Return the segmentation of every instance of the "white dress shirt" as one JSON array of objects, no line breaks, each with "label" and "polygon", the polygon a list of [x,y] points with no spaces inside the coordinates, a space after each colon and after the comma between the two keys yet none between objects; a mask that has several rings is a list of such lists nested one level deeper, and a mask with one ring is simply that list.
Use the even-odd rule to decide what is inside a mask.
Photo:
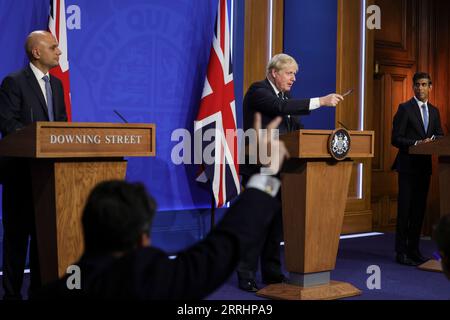
[{"label": "white dress shirt", "polygon": [[33,73],[37,80],[43,94],[46,103],[47,105],[47,99],[45,87],[45,82],[42,78],[46,75],[50,78],[50,75],[48,71],[47,74],[45,74],[30,62],[29,65]]},{"label": "white dress shirt", "polygon": [[[416,98],[418,97],[414,96],[414,98],[416,101],[419,107],[420,113],[422,118],[422,122],[424,122],[424,111],[426,112],[428,117],[427,117],[429,120],[429,112],[427,103],[428,101],[423,102]],[[422,107],[425,103],[425,108],[423,109]]]},{"label": "white dress shirt", "polygon": [[254,174],[250,179],[246,186],[246,188],[252,188],[260,190],[274,197],[276,196],[280,188],[281,184],[280,180],[277,178],[272,176],[259,174]]},{"label": "white dress shirt", "polygon": [[[426,112],[428,116],[428,119],[430,119],[429,116],[429,112],[427,103],[428,101],[423,102],[416,98],[418,97],[414,96],[414,98],[417,103],[419,107],[419,109],[422,119],[422,123],[424,123],[424,113],[422,112]],[[426,104],[425,105],[425,107],[423,110],[422,105]],[[414,145],[417,145],[418,143],[418,141],[416,141]],[[425,128],[426,131],[429,128]],[[429,123],[428,124],[429,126]]]}]

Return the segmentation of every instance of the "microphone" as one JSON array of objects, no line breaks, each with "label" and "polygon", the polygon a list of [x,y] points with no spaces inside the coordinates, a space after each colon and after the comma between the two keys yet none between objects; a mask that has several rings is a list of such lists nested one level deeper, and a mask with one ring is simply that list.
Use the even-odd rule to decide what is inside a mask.
[{"label": "microphone", "polygon": [[349,130],[351,130],[347,128],[342,122],[338,121],[337,120],[338,124],[340,124],[344,129]]},{"label": "microphone", "polygon": [[116,115],[121,118],[121,119],[124,123],[128,123],[128,122],[117,110],[113,110]]}]

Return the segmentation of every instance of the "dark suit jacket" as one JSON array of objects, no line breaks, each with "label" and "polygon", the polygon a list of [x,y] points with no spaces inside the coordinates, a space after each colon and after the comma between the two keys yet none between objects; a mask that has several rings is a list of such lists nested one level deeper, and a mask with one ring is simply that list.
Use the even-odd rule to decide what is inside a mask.
[{"label": "dark suit jacket", "polygon": [[[1,85],[2,93],[0,93],[0,132],[4,136],[30,124],[37,121],[49,121],[48,112],[44,96],[36,79],[30,67],[28,66],[18,72],[8,75],[3,81]],[[67,121],[66,109],[65,108],[63,87],[61,81],[54,76],[50,76],[50,82],[52,90],[54,115],[55,121]]]},{"label": "dark suit jacket", "polygon": [[[23,69],[7,76],[2,82],[0,89],[0,132],[3,137],[36,121],[49,121],[48,112],[44,96],[37,80],[29,66]],[[55,121],[67,121],[66,109],[65,107],[63,87],[61,81],[50,74],[50,82],[52,90],[54,115]],[[0,182],[4,182],[12,171],[24,165],[24,161],[19,161],[15,158],[0,157]]]},{"label": "dark suit jacket", "polygon": [[222,220],[204,240],[177,254],[177,258],[170,260],[165,252],[153,247],[137,250],[120,258],[114,258],[110,256],[90,257],[84,255],[78,264],[81,270],[81,290],[68,290],[66,284],[67,277],[50,284],[34,297],[38,299],[58,298],[73,299],[119,298],[126,299],[200,299],[211,293],[226,281],[236,267],[243,251],[250,246],[254,246],[255,239],[259,239],[259,234],[265,230],[280,206],[279,202],[274,198],[263,192],[255,189],[246,189],[228,211]]},{"label": "dark suit jacket", "polygon": [[428,102],[429,122],[428,129],[425,133],[422,117],[417,103],[413,97],[408,101],[399,105],[397,112],[394,116],[392,134],[392,144],[399,149],[399,150],[392,168],[399,172],[423,174],[431,174],[432,168],[431,155],[413,155],[408,152],[409,147],[414,145],[416,141],[421,140],[434,136],[443,136],[440,120],[439,110]]},{"label": "dark suit jacket", "polygon": [[[285,93],[286,100],[278,97],[268,79],[253,83],[249,88],[244,98],[243,106],[244,126],[244,131],[253,127],[255,112],[260,112],[262,120],[262,128],[265,128],[276,116],[280,116],[284,119],[278,127],[280,135],[282,134],[303,128],[297,116],[302,115],[307,115],[310,113],[309,109],[310,99],[292,99],[289,92]],[[243,176],[245,185],[246,178],[259,171],[259,166],[251,164],[240,164],[240,172]],[[290,119],[287,115],[291,115]]]},{"label": "dark suit jacket", "polygon": [[[260,112],[262,116],[262,127],[265,128],[271,120],[273,120],[276,116],[280,116],[284,118],[282,123],[279,125],[280,134],[299,129],[302,127],[298,120],[295,116],[310,114],[309,107],[310,99],[291,99],[290,94],[286,93],[286,99],[282,99],[277,96],[268,79],[262,81],[253,83],[248,90],[244,98],[243,106],[244,124],[244,130],[246,130],[253,127],[254,117],[254,112]],[[288,123],[287,115],[291,115],[291,123]]]}]

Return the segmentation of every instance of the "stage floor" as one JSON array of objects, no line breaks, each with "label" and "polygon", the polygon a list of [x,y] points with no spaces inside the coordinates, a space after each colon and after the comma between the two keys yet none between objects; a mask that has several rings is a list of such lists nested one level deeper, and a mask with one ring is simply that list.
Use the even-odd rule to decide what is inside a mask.
[{"label": "stage floor", "polygon": [[[405,266],[395,263],[394,242],[395,235],[390,233],[366,237],[341,240],[337,259],[336,268],[331,274],[331,280],[348,282],[362,291],[362,295],[349,298],[346,300],[450,300],[450,283],[442,273],[424,271],[414,267]],[[235,272],[226,283],[209,296],[207,300],[266,300],[251,293],[245,292],[237,288],[237,278]],[[380,282],[380,289],[368,289],[367,284],[368,278],[373,274],[367,272],[370,266],[379,266],[381,275]],[[436,250],[435,244],[430,240],[423,240],[421,242],[421,250],[424,255],[431,257]],[[23,294],[27,298],[27,290],[29,283],[29,274],[25,274]],[[3,297],[3,288],[0,284],[0,297]],[[259,272],[257,282],[262,287]]]}]

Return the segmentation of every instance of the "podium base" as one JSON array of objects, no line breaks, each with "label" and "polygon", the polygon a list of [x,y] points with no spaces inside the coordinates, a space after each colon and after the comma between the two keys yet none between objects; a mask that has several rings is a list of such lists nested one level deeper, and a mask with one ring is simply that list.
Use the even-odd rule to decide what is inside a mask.
[{"label": "podium base", "polygon": [[329,284],[310,287],[305,288],[303,287],[283,283],[270,285],[260,290],[256,294],[259,296],[272,299],[283,300],[333,300],[348,297],[359,295],[362,293],[361,291],[349,283],[336,281],[330,281]]},{"label": "podium base", "polygon": [[432,259],[418,266],[419,269],[427,271],[438,272],[443,272],[441,262],[437,260],[433,259]]}]

